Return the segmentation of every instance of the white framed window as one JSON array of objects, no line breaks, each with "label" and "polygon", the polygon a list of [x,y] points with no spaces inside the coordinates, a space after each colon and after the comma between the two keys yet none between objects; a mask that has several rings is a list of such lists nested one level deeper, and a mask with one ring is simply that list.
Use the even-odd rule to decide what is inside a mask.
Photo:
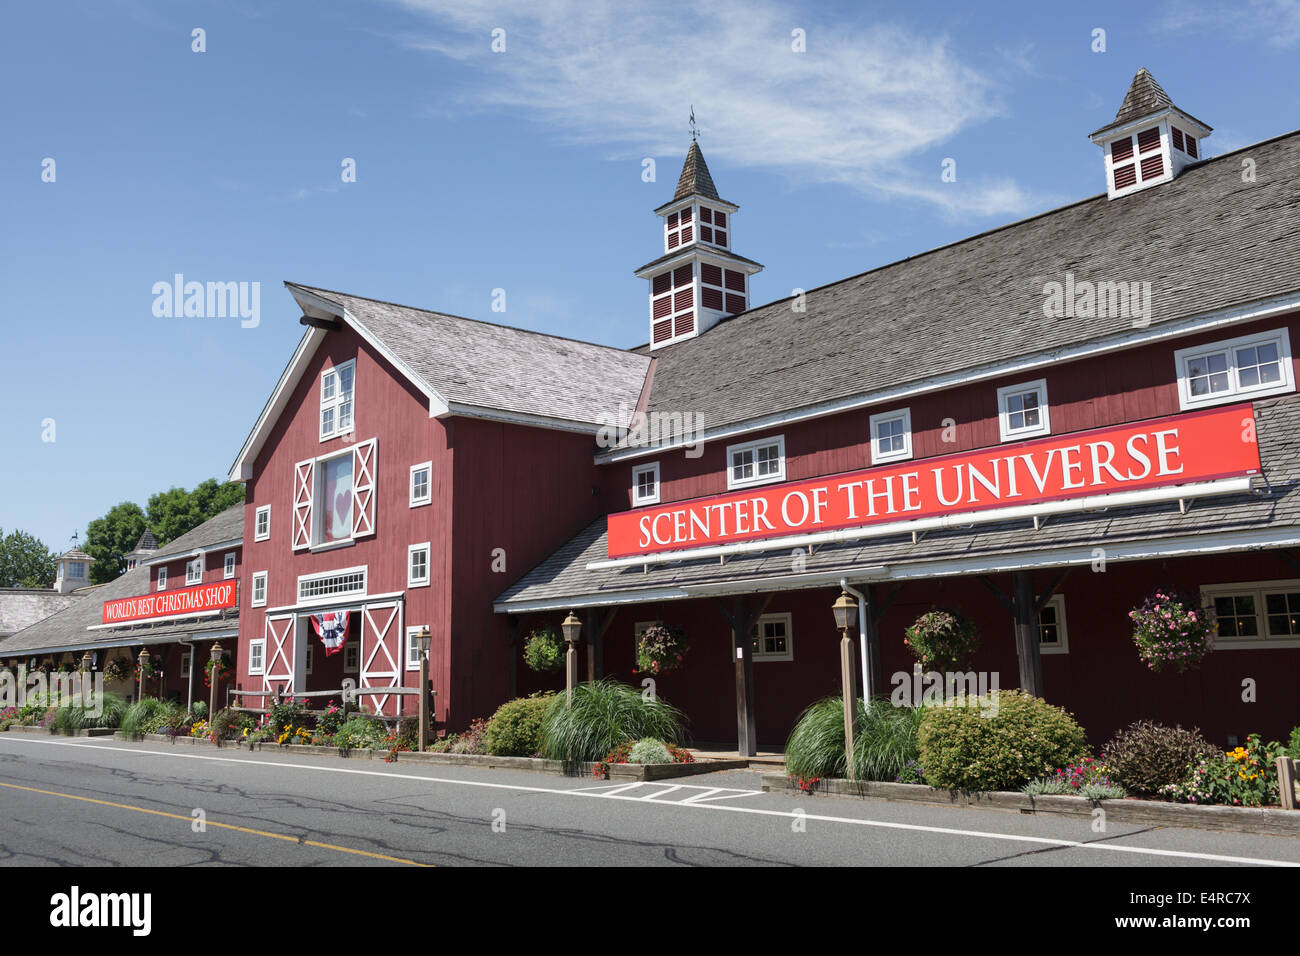
[{"label": "white framed window", "polygon": [[727,480],[729,489],[738,488],[784,480],[785,476],[784,436],[777,436],[727,447]]},{"label": "white framed window", "polygon": [[264,638],[250,641],[249,650],[248,671],[249,675],[261,675],[264,671],[264,657],[266,641]]},{"label": "white framed window", "polygon": [[194,585],[202,582],[204,560],[202,556],[198,556],[186,563],[186,586]]},{"label": "white framed window", "polygon": [[225,579],[229,579],[235,577],[236,561],[236,552],[225,553],[224,560],[223,574]]},{"label": "white framed window", "polygon": [[265,606],[267,602],[267,593],[268,571],[259,571],[252,574],[252,592],[250,606],[255,607]]},{"label": "white framed window", "polygon": [[271,505],[257,507],[255,514],[255,526],[254,541],[264,541],[269,539],[270,535],[270,523]]},{"label": "white framed window", "polygon": [[345,673],[354,673],[359,671],[359,666],[360,646],[358,641],[346,641],[343,650],[344,656],[343,669]]},{"label": "white framed window", "polygon": [[420,664],[419,654],[413,637],[420,631],[423,625],[414,625],[406,627],[406,638],[405,669],[409,671],[418,671]]},{"label": "white framed window", "polygon": [[344,452],[317,460],[314,471],[313,489],[311,548],[325,548],[350,544],[355,522],[353,484],[354,452],[349,449]]},{"label": "white framed window", "polygon": [[408,587],[417,587],[428,586],[430,579],[429,563],[430,559],[430,541],[418,544],[408,546]]},{"label": "white framed window", "polygon": [[910,416],[910,407],[899,410],[870,415],[869,424],[871,439],[871,464],[877,464],[908,459],[912,457],[912,438]]},{"label": "white framed window", "polygon": [[1068,633],[1063,594],[1054,594],[1047,602],[1038,614],[1038,627],[1040,654],[1068,654]]},{"label": "white framed window", "polygon": [[1295,387],[1287,328],[1174,351],[1181,407],[1183,410],[1294,391]]},{"label": "white framed window", "polygon": [[793,661],[792,615],[788,613],[774,613],[760,616],[751,632],[752,655],[755,662],[766,661]]},{"label": "white framed window", "polygon": [[367,589],[368,565],[298,576],[297,582],[298,600],[301,603],[306,601],[319,602],[350,594],[365,594]]},{"label": "white framed window", "polygon": [[1215,643],[1216,650],[1282,647],[1300,647],[1300,579],[1208,585],[1201,588],[1202,607],[1212,610],[1219,629]]},{"label": "white framed window", "polygon": [[161,591],[165,589],[167,584],[167,570],[166,566],[159,566],[157,574],[157,590]]},{"label": "white framed window", "polygon": [[86,577],[86,566],[85,562],[77,561],[69,562],[69,577],[72,579],[81,579]]},{"label": "white framed window", "polygon": [[431,503],[431,485],[432,461],[417,465],[411,466],[410,473],[410,507],[415,507]]},{"label": "white framed window", "polygon": [[323,441],[353,431],[354,412],[355,359],[324,370],[321,375],[320,408],[320,440]]},{"label": "white framed window", "polygon": [[659,461],[645,465],[637,466],[633,469],[633,504],[637,506],[655,504],[660,502],[660,466]]},{"label": "white framed window", "polygon": [[1045,378],[1014,385],[997,389],[999,412],[999,424],[1001,440],[1005,441],[1050,434],[1049,406]]},{"label": "white framed window", "polygon": [[180,658],[180,672],[182,676],[188,677],[190,669],[191,651],[183,651]]}]

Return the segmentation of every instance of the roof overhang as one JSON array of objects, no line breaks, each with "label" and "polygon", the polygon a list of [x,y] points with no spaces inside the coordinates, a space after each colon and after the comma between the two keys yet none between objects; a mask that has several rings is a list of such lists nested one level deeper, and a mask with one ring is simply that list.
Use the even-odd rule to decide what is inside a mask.
[{"label": "roof overhang", "polygon": [[693,193],[679,199],[673,199],[654,210],[654,214],[660,216],[669,215],[674,211],[697,202],[702,202],[714,206],[722,208],[726,211],[733,213],[739,210],[739,206],[724,200],[707,196],[697,193]]},{"label": "roof overhang", "polygon": [[[326,329],[309,325],[230,469],[229,479],[233,481],[247,481],[253,477],[253,465],[275,424],[286,410],[290,398],[300,382],[312,357],[328,332]],[[442,395],[394,353],[376,336],[340,304],[296,284],[284,282],[307,319],[329,320],[334,319],[351,328],[427,398],[429,403],[429,417],[440,417],[449,413],[448,403]]]},{"label": "roof overhang", "polygon": [[1051,365],[1104,355],[1139,346],[1184,336],[1276,317],[1300,309],[1300,291],[1146,327],[1041,352],[1036,352],[972,368],[920,379],[912,382],[791,409],[779,413],[731,423],[662,443],[626,446],[597,452],[594,459],[597,465],[650,456],[685,447],[696,448],[707,442],[726,440],[751,432],[783,427],[788,424],[833,415],[1010,375],[1028,373]]},{"label": "roof overhang", "polygon": [[38,657],[47,654],[101,650],[120,647],[167,644],[187,644],[197,640],[207,640],[238,636],[238,627],[223,627],[209,630],[178,632],[166,632],[150,634],[115,635],[75,644],[52,645],[19,649],[0,644],[0,658]]},{"label": "roof overhang", "polygon": [[751,275],[755,274],[765,268],[761,264],[718,248],[702,244],[696,240],[671,254],[660,257],[638,268],[633,274],[640,278],[647,278],[664,270],[697,258],[713,262],[719,266],[745,272]]},{"label": "roof overhang", "polygon": [[1124,134],[1135,132],[1140,128],[1145,128],[1156,122],[1169,118],[1176,118],[1184,125],[1190,127],[1196,138],[1200,139],[1212,133],[1212,128],[1176,107],[1165,107],[1161,109],[1133,120],[1112,123],[1095,131],[1089,135],[1091,141],[1098,144]]}]

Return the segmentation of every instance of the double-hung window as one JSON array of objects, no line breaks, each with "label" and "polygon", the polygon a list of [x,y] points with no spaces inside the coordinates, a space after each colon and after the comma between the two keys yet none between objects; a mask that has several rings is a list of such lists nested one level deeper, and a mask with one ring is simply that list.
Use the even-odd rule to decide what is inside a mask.
[{"label": "double-hung window", "polygon": [[225,554],[224,559],[223,575],[226,580],[235,577],[236,561],[236,555],[233,551]]},{"label": "double-hung window", "polygon": [[431,485],[432,461],[410,467],[410,507],[415,507],[431,503]]},{"label": "double-hung window", "polygon": [[352,538],[354,516],[353,473],[354,453],[350,450],[344,454],[318,461],[315,483],[315,501],[313,511],[315,530],[313,541],[315,546],[327,545],[348,541]]},{"label": "double-hung window", "polygon": [[997,392],[999,408],[999,424],[1001,440],[1008,441],[1050,434],[1050,424],[1047,391],[1045,379],[1000,388]]},{"label": "double-hung window", "polygon": [[1038,627],[1040,652],[1044,654],[1054,653],[1059,654],[1068,653],[1068,635],[1063,594],[1057,594],[1052,596],[1038,613]]},{"label": "double-hung window", "polygon": [[1175,356],[1178,378],[1180,405],[1183,410],[1293,391],[1294,381],[1290,355],[1288,330],[1283,328],[1271,331],[1210,344],[1177,350]]},{"label": "double-hung window", "polygon": [[248,671],[249,675],[258,675],[263,674],[264,670],[265,639],[255,639],[250,642],[249,651]]},{"label": "double-hung window", "polygon": [[763,614],[755,624],[751,636],[752,651],[754,662],[767,661],[793,661],[792,626],[792,615],[788,613]]},{"label": "double-hung window", "polygon": [[871,464],[876,464],[907,459],[912,456],[912,442],[910,418],[910,409],[905,408],[897,411],[875,414],[870,416],[869,423],[871,438]]},{"label": "double-hung window", "polygon": [[186,563],[186,582],[187,586],[201,583],[203,572],[203,556],[198,556]]},{"label": "double-hung window", "polygon": [[633,469],[633,502],[634,506],[649,505],[659,503],[660,499],[660,486],[659,482],[660,468],[658,461],[647,465],[638,466]]},{"label": "double-hung window", "polygon": [[268,571],[260,571],[253,574],[252,579],[252,592],[250,606],[254,607],[265,606],[267,602],[267,589]]},{"label": "double-hung window", "polygon": [[268,540],[270,536],[270,519],[271,505],[267,505],[256,508],[255,515],[254,541],[260,541]]},{"label": "double-hung window", "polygon": [[418,544],[408,546],[408,587],[419,587],[428,586],[430,581],[430,541]]},{"label": "double-hung window", "polygon": [[1202,586],[1202,606],[1212,611],[1218,628],[1216,648],[1225,649],[1234,647],[1259,648],[1279,646],[1300,647],[1300,580],[1279,580],[1272,581]]},{"label": "double-hung window", "polygon": [[167,570],[166,566],[160,566],[157,575],[157,590],[161,591],[165,589],[167,585]]},{"label": "double-hung window", "polygon": [[784,480],[785,476],[785,456],[783,435],[752,442],[729,446],[727,450],[728,469],[727,474],[728,489],[732,489]]},{"label": "double-hung window", "polygon": [[320,420],[320,440],[326,440],[353,431],[354,408],[355,359],[324,370],[321,377]]}]

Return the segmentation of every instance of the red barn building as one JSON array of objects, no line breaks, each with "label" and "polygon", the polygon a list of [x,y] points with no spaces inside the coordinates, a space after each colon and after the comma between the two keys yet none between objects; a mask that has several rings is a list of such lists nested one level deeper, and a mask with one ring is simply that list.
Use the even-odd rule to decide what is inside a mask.
[{"label": "red barn building", "polygon": [[[863,682],[885,694],[913,672],[902,631],[931,606],[954,608],[977,624],[982,640],[973,667],[1074,711],[1096,742],[1137,717],[1196,724],[1221,743],[1253,731],[1280,737],[1297,722],[1288,683],[1300,664],[1300,469],[1292,333],[1300,330],[1300,132],[1206,161],[1202,141],[1211,129],[1176,106],[1146,71],[1138,72],[1115,120],[1091,135],[1102,151],[1107,193],[765,306],[750,309],[750,279],[762,266],[733,252],[735,205],[722,200],[694,143],[672,200],[663,206],[663,255],[636,271],[649,285],[649,344],[627,352],[291,284],[308,330],[231,472],[249,485],[244,531],[250,582],[241,612],[241,685],[251,689],[332,687],[354,674],[373,707],[396,711],[382,687],[414,684],[408,633],[429,626],[437,721],[455,731],[528,687],[519,666],[521,635],[577,610],[591,671],[633,681],[636,633],[651,621],[682,627],[693,643],[682,666],[658,678],[658,692],[687,712],[697,741],[780,746],[803,707],[840,687],[832,603],[843,588],[859,595]],[[1154,673],[1138,660],[1127,613],[1160,586],[1189,591],[1218,613],[1218,648],[1197,670]],[[311,616],[347,612],[347,652],[311,662]]]}]

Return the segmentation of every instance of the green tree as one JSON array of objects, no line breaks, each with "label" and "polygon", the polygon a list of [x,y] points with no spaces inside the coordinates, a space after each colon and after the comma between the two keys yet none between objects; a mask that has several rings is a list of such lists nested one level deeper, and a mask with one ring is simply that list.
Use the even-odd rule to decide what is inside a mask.
[{"label": "green tree", "polygon": [[148,524],[161,546],[184,534],[233,505],[244,502],[245,493],[243,485],[235,482],[220,483],[215,479],[207,479],[189,492],[177,487],[150,496],[147,507]]},{"label": "green tree", "polygon": [[106,515],[89,523],[82,549],[96,560],[90,567],[90,583],[103,584],[113,580],[125,571],[124,555],[133,549],[146,528],[145,514],[138,505],[130,502],[122,502],[110,509]]},{"label": "green tree", "polygon": [[0,528],[0,587],[50,588],[53,584],[57,570],[56,555],[34,536],[22,531],[15,531],[5,536]]}]

